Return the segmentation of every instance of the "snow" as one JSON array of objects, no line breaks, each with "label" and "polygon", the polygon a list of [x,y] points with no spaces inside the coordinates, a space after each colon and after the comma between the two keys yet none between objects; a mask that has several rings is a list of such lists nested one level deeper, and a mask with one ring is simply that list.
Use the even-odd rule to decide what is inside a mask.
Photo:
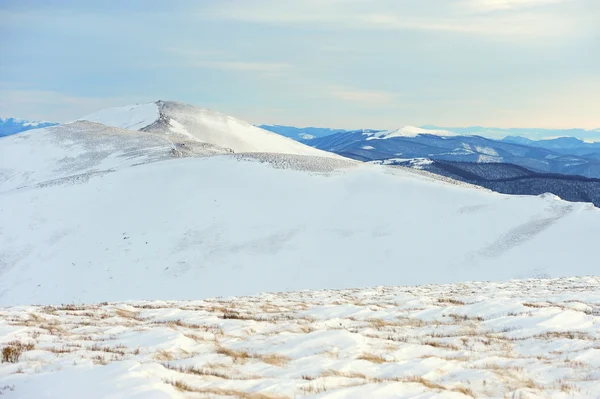
[{"label": "snow", "polygon": [[395,165],[399,163],[408,163],[412,168],[417,169],[423,169],[424,167],[433,163],[433,160],[426,158],[389,158],[384,160],[371,161],[370,163],[374,164],[383,165]]},{"label": "snow", "polygon": [[585,275],[597,272],[596,246],[600,212],[591,205],[566,203],[552,198],[507,196],[450,184],[410,171],[331,158],[262,153],[209,156],[219,149],[192,147],[193,141],[179,143],[179,136],[120,130],[86,122],[79,122],[0,140],[0,208],[2,212],[0,240],[0,304],[97,302],[136,299],[185,299],[304,289],[361,287],[385,284],[416,284],[482,280],[503,280],[517,277]]},{"label": "snow", "polygon": [[369,150],[376,149],[372,146],[366,145],[368,146],[363,146],[360,148],[367,150]]},{"label": "snow", "polygon": [[183,301],[133,301],[83,305],[25,306],[0,309],[0,347],[28,345],[16,363],[0,363],[0,392],[8,398],[155,398],[226,397],[266,399],[317,398],[432,398],[596,398],[600,396],[600,277],[580,277],[576,278],[517,280],[506,282],[474,282],[444,285],[377,287],[363,289],[306,291],[286,293],[265,293],[255,296]]},{"label": "snow", "polygon": [[[316,156],[340,159],[341,157],[335,154],[313,148],[286,137],[254,126],[238,119],[210,110],[176,102],[158,101],[161,117],[168,119],[172,127],[175,122],[176,129],[184,131],[199,141],[230,149],[237,153],[242,152],[261,152]],[[150,132],[160,133],[164,131],[161,125],[146,129]]]},{"label": "snow", "polygon": [[475,150],[480,153],[483,154],[491,156],[499,156],[499,154],[493,148],[489,147],[474,146]]},{"label": "snow", "polygon": [[416,137],[423,134],[440,136],[445,137],[452,136],[456,136],[456,134],[450,131],[444,130],[437,130],[425,129],[413,126],[406,126],[399,129],[386,131],[376,132],[362,133],[369,136],[366,140],[383,139],[387,139],[397,137]]},{"label": "snow", "polygon": [[[501,195],[412,169],[361,163],[319,151],[210,110],[168,101],[98,112],[91,119],[0,139],[0,307],[0,347],[24,351],[17,361],[0,363],[0,395],[9,398],[136,398],[232,397],[253,399],[333,398],[598,397],[600,393],[600,280],[596,275],[600,210],[589,204],[563,202],[555,196],[523,197]],[[426,165],[429,159],[412,159],[413,166]]]},{"label": "snow", "polygon": [[104,125],[124,129],[140,130],[154,123],[159,117],[159,110],[156,102],[149,103],[110,108],[93,113],[78,120],[87,121],[104,124]]},{"label": "snow", "polygon": [[243,152],[256,152],[279,153],[314,156],[343,159],[338,155],[313,148],[286,137],[254,126],[248,123],[224,114],[211,110],[171,101],[158,101],[154,103],[108,109],[89,115],[83,119],[113,127],[137,130],[168,135],[179,134],[195,140],[238,153]]}]

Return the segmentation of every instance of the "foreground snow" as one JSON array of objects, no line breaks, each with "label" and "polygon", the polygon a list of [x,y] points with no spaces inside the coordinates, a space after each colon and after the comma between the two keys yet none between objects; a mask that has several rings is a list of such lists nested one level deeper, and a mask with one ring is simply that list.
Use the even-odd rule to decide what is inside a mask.
[{"label": "foreground snow", "polygon": [[194,397],[262,399],[277,398],[460,398],[473,397],[548,398],[599,397],[600,388],[600,277],[516,280],[505,283],[462,283],[454,285],[313,291],[265,294],[252,297],[190,301],[140,301],[94,305],[26,306],[0,309],[0,347],[21,345],[25,350],[18,362],[0,364],[0,389],[6,398],[143,398]]}]

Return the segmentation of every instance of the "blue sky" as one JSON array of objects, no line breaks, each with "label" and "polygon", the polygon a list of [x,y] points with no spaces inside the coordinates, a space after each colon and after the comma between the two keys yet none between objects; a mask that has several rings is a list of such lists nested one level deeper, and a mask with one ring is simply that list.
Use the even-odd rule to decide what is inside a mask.
[{"label": "blue sky", "polygon": [[101,108],[160,99],[175,100],[215,109],[257,123],[323,126],[342,128],[391,128],[406,125],[529,127],[600,129],[600,0],[231,0],[167,1],[1,0],[0,5],[0,115],[34,119],[69,121]]}]

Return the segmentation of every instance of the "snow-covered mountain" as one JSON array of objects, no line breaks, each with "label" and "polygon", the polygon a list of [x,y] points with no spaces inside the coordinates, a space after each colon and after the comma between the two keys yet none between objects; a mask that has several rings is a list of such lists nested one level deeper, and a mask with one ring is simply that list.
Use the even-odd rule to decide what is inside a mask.
[{"label": "snow-covered mountain", "polygon": [[184,136],[220,147],[230,149],[234,152],[260,152],[318,156],[340,158],[334,154],[314,149],[293,140],[254,126],[246,122],[211,110],[171,101],[158,101],[152,103],[107,109],[87,116],[81,119],[114,127],[137,130],[168,135]]},{"label": "snow-covered mountain", "polygon": [[581,142],[585,146],[574,148],[567,148],[563,142],[563,149],[556,149],[555,143],[535,145],[521,140],[495,140],[479,136],[457,135],[450,131],[406,127],[393,131],[371,132],[344,132],[303,142],[316,148],[337,153],[343,156],[364,161],[369,161],[402,158],[404,159],[425,158],[457,162],[496,163],[508,163],[518,165],[540,173],[556,173],[572,175],[579,175],[592,178],[600,178],[600,147]]},{"label": "snow-covered mountain", "polygon": [[24,131],[57,125],[58,123],[53,122],[41,121],[32,121],[14,118],[4,118],[0,117],[0,137],[8,136],[14,134]]},{"label": "snow-covered mountain", "polygon": [[[159,102],[154,106],[130,107],[95,114],[73,123],[0,138],[0,304],[96,302],[135,299],[191,299],[310,288],[341,288],[396,284],[414,284],[591,274],[596,272],[599,210],[588,204],[566,203],[552,196],[530,197],[505,196],[429,174],[359,163],[319,151],[214,112],[177,103]],[[371,141],[367,143],[390,142],[394,139]]]},{"label": "snow-covered mountain", "polygon": [[342,129],[323,128],[313,127],[299,127],[263,124],[265,125],[258,125],[258,127],[298,141],[307,140],[322,137],[341,132],[345,132],[348,130]]},{"label": "snow-covered mountain", "polygon": [[456,134],[450,131],[444,130],[437,130],[425,129],[413,126],[406,126],[401,128],[393,130],[385,131],[364,131],[363,135],[367,136],[366,140],[384,139],[388,139],[398,137],[408,137],[412,138],[417,137],[423,135],[430,135],[443,137],[447,137],[456,136]]},{"label": "snow-covered mountain", "polygon": [[515,137],[528,138],[525,140],[536,141],[547,140],[559,137],[572,137],[584,141],[596,142],[600,140],[600,129],[595,129],[589,130],[576,128],[568,129],[525,128],[501,128],[476,126],[464,127],[441,127],[433,125],[426,125],[421,128],[437,130],[448,130],[460,135],[473,135],[500,140],[506,137]]}]

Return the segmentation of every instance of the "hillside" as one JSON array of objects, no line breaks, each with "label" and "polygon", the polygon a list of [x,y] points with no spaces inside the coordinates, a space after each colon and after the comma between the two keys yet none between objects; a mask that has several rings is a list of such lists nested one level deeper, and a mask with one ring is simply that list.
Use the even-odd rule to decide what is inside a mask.
[{"label": "hillside", "polygon": [[318,150],[272,132],[267,131],[240,120],[211,110],[171,101],[159,101],[152,103],[107,109],[87,116],[81,119],[115,127],[169,135],[184,136],[198,140],[205,143],[231,150],[236,153],[245,152],[283,153],[290,154],[339,158],[335,154]]},{"label": "hillside", "polygon": [[[349,160],[293,154],[274,154],[271,140],[261,153],[231,153],[228,149],[196,140],[196,135],[210,136],[190,128],[197,119],[207,126],[208,115],[175,103],[175,110],[163,103],[166,121],[179,120],[189,134],[167,131],[158,123],[141,128],[145,131],[126,130],[83,121],[0,139],[0,208],[3,212],[0,239],[0,305],[31,303],[83,303],[137,299],[189,299],[303,289],[363,287],[385,284],[418,284],[481,280],[502,280],[520,277],[583,275],[596,272],[595,245],[600,212],[587,204],[570,204],[551,197],[509,197],[383,166],[359,164]],[[265,136],[260,129],[250,127],[238,142],[259,145]],[[238,124],[215,117],[230,129]],[[130,118],[135,127],[150,120]],[[220,130],[229,141],[231,130]]]}]

